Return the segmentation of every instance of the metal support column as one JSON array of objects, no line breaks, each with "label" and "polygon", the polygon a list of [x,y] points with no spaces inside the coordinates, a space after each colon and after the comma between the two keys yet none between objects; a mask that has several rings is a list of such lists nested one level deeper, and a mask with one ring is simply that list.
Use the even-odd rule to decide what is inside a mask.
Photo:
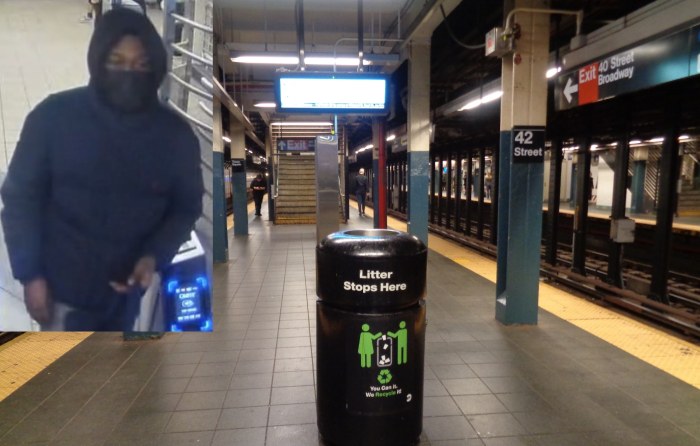
[{"label": "metal support column", "polygon": [[387,225],[387,202],[386,198],[387,192],[386,171],[387,173],[386,158],[385,123],[384,118],[374,118],[372,122],[372,130],[374,143],[373,156],[373,167],[375,172],[374,179],[374,190],[377,192],[373,194],[374,228],[382,229],[386,229]]},{"label": "metal support column", "polygon": [[[498,225],[498,248],[495,317],[502,324],[536,324],[538,316],[538,298],[542,221],[543,161],[517,162],[512,158],[514,128],[521,126],[542,127],[546,125],[547,99],[547,84],[545,76],[549,55],[549,15],[518,12],[515,17],[521,31],[517,44],[518,57],[503,57],[502,62],[502,78],[500,162]],[[504,3],[504,14],[508,13],[511,7],[548,8],[548,0],[516,0]]]},{"label": "metal support column", "polygon": [[562,142],[561,138],[553,137],[550,153],[549,192],[548,197],[547,228],[547,243],[546,248],[545,261],[551,265],[556,265],[558,242],[558,232],[561,188],[561,174],[563,158],[562,146]]},{"label": "metal support column", "polygon": [[499,176],[499,163],[498,148],[492,150],[492,160],[491,164],[492,174],[491,210],[491,229],[489,237],[489,243],[495,245],[497,244],[498,224],[498,194],[499,186],[498,188]]},{"label": "metal support column", "polygon": [[466,217],[465,234],[471,238],[471,200],[473,185],[473,161],[472,152],[470,148],[467,152],[467,165],[466,188],[465,192],[466,194],[466,200],[465,219]]},{"label": "metal support column", "polygon": [[225,195],[224,172],[224,150],[222,136],[221,102],[217,98],[213,98],[213,170],[212,170],[213,182],[213,261],[217,263],[222,263],[227,262],[228,258],[227,215],[226,216],[227,207]]},{"label": "metal support column", "polygon": [[[437,158],[434,154],[430,158],[430,186],[429,209],[429,215],[431,223],[435,223],[436,203],[436,184],[437,178],[435,174],[436,169],[435,168],[437,162]],[[409,193],[410,196],[410,190]]]},{"label": "metal support column", "polygon": [[591,139],[588,134],[581,139],[579,144],[579,148],[576,154],[577,164],[576,190],[574,218],[573,226],[572,263],[572,271],[580,274],[585,275],[586,240],[587,231],[588,206],[592,183],[590,179],[591,153],[590,151]]},{"label": "metal support column", "polygon": [[232,167],[232,176],[231,180],[232,184],[233,206],[234,230],[234,235],[248,235],[247,187],[248,189],[246,174],[245,135],[243,126],[234,119],[230,119],[230,139]]},{"label": "metal support column", "polygon": [[[659,200],[656,217],[656,227],[654,243],[654,255],[652,265],[652,275],[650,293],[651,298],[664,303],[669,303],[668,294],[669,262],[673,229],[673,222],[675,210],[675,203],[677,192],[676,188],[681,158],[679,152],[678,135],[679,137],[678,119],[669,119],[666,124],[667,128],[664,138],[662,156],[660,162],[660,177]],[[676,109],[666,114],[677,118],[679,113]]]},{"label": "metal support column", "polygon": [[483,240],[484,223],[484,209],[485,187],[485,148],[481,148],[479,151],[479,190],[477,210],[477,237],[479,240]]},{"label": "metal support column", "polygon": [[444,201],[443,196],[443,183],[444,175],[443,171],[444,157],[442,153],[438,157],[438,182],[437,189],[438,187],[437,204],[437,225],[442,226],[443,216]]},{"label": "metal support column", "polygon": [[446,207],[445,228],[448,229],[451,227],[452,203],[452,177],[453,173],[452,162],[453,158],[452,156],[452,152],[448,152],[447,157],[447,167],[448,171],[447,175],[446,198]]},{"label": "metal support column", "polygon": [[461,152],[457,152],[455,162],[455,171],[456,175],[455,182],[455,204],[456,208],[454,225],[454,229],[457,233],[461,231],[461,214],[462,204],[461,200],[462,190],[462,161]]},{"label": "metal support column", "polygon": [[[626,135],[619,140],[615,150],[615,166],[613,184],[613,196],[611,214],[611,220],[613,220],[625,218],[625,214],[629,158],[629,137]],[[622,244],[610,240],[608,264],[607,281],[615,286],[622,287]]]},{"label": "metal support column", "polygon": [[428,179],[430,138],[429,133],[431,124],[430,119],[430,38],[424,38],[411,41],[408,45],[409,60],[408,79],[408,114],[407,118],[408,136],[408,193],[407,224],[408,232],[418,237],[428,247]]}]

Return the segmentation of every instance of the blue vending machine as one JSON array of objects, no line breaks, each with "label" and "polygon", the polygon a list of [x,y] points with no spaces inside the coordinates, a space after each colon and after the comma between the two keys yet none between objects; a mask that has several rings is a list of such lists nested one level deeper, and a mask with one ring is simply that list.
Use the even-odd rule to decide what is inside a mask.
[{"label": "blue vending machine", "polygon": [[192,230],[190,239],[182,245],[170,265],[163,274],[163,286],[162,293],[165,305],[165,326],[166,330],[177,332],[182,331],[213,331],[213,324],[211,306],[211,289],[210,282],[207,276],[207,268],[205,252],[197,234]]}]

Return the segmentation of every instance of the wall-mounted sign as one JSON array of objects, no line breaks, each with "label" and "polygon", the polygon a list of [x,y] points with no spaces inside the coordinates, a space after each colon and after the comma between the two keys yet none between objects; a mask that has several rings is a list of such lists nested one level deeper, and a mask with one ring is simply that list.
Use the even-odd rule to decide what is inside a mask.
[{"label": "wall-mounted sign", "polygon": [[700,43],[700,25],[696,27],[654,40],[590,63],[575,70],[563,74],[558,77],[555,89],[555,105],[557,110],[564,110],[668,82],[694,75],[699,73]]},{"label": "wall-mounted sign", "polygon": [[243,159],[231,159],[232,168],[232,172],[245,172],[245,160]]},{"label": "wall-mounted sign", "polygon": [[277,142],[277,148],[278,152],[291,152],[314,151],[315,149],[315,139],[279,139]]},{"label": "wall-mounted sign", "polygon": [[542,163],[544,160],[545,138],[545,128],[541,126],[517,126],[513,128],[511,144],[512,144],[512,163]]}]

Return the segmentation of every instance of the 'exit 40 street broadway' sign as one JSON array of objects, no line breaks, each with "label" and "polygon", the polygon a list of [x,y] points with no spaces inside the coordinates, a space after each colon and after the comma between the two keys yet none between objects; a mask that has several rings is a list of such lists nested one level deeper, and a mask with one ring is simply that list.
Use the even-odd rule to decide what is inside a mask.
[{"label": "'exit 40 street broadway' sign", "polygon": [[700,73],[700,25],[641,45],[588,64],[575,70],[558,76],[555,91],[555,104],[557,110],[563,110],[609,98],[625,93],[634,91],[694,75]]}]

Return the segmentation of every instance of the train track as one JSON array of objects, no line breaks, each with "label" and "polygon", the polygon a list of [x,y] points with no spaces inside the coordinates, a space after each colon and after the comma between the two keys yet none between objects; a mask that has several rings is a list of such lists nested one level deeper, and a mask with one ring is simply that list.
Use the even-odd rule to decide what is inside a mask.
[{"label": "train track", "polygon": [[[698,278],[679,273],[669,272],[668,292],[670,303],[666,304],[651,299],[643,292],[651,283],[650,267],[637,261],[624,261],[623,283],[636,285],[635,290],[616,287],[605,280],[607,273],[607,255],[599,252],[587,252],[586,261],[586,275],[571,271],[571,250],[565,246],[558,250],[558,265],[554,266],[543,262],[540,269],[542,276],[551,281],[566,286],[595,299],[624,309],[672,328],[685,335],[700,339],[700,282]],[[433,223],[429,223],[430,231],[494,258],[496,257],[496,247],[487,242],[489,227],[484,226],[483,240],[450,230]],[[405,215],[394,211],[389,211],[390,215],[405,221]]]}]

